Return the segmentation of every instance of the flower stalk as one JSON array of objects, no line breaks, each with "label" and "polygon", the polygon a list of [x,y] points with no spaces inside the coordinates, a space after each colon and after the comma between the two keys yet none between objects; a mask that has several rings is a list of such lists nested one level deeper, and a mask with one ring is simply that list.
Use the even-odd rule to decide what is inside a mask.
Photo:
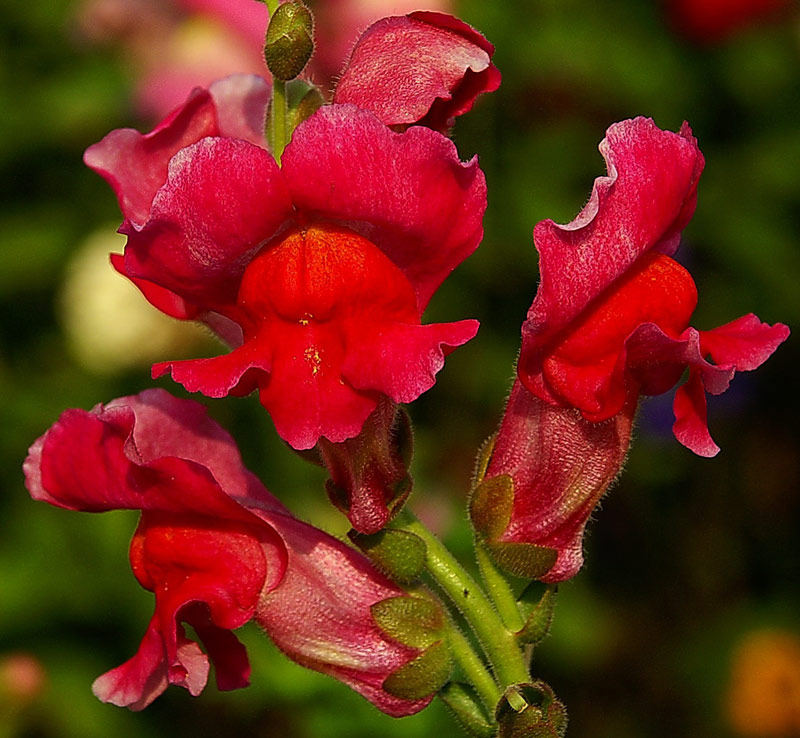
[{"label": "flower stalk", "polygon": [[506,627],[489,599],[475,580],[461,565],[444,545],[418,520],[405,510],[393,523],[393,527],[412,533],[420,538],[426,545],[426,570],[462,614],[480,642],[492,666],[496,678],[504,686],[529,680],[528,670],[513,633]]}]

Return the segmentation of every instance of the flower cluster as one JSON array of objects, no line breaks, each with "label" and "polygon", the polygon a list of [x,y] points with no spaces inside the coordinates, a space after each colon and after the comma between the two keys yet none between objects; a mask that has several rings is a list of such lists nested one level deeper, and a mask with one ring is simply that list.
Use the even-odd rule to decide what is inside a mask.
[{"label": "flower cluster", "polygon": [[705,162],[687,124],[677,133],[661,130],[649,119],[639,118],[612,125],[600,145],[609,174],[596,180],[588,203],[570,224],[560,226],[547,219],[535,226],[534,241],[539,252],[541,281],[523,327],[517,379],[481,485],[472,501],[473,519],[504,566],[522,575],[555,582],[572,577],[583,563],[582,535],[591,512],[622,466],[630,440],[632,420],[641,395],[660,395],[674,386],[688,369],[688,380],[675,391],[673,429],[677,440],[701,456],[714,456],[719,450],[707,430],[706,395],[724,393],[736,371],[757,369],[790,334],[785,324],[767,325],[751,314],[705,332],[688,325],[697,303],[697,290],[690,273],[673,258],[696,206],[698,181]]},{"label": "flower cluster", "polygon": [[[575,575],[583,563],[582,536],[589,516],[624,464],[639,398],[674,388],[675,437],[701,457],[719,451],[707,428],[706,395],[724,393],[736,372],[758,368],[789,335],[787,326],[765,324],[751,314],[706,331],[690,325],[698,298],[694,280],[674,256],[693,213],[704,160],[687,124],[674,134],[641,117],[614,124],[600,145],[609,173],[597,179],[587,204],[569,225],[542,220],[533,230],[542,278],[524,324],[517,373],[499,431],[483,450],[470,503],[479,563],[495,604],[419,522],[398,515],[411,491],[412,424],[403,407],[432,387],[448,353],[476,336],[477,320],[423,324],[425,308],[442,283],[480,244],[487,186],[476,158],[463,163],[447,132],[479,95],[500,85],[491,43],[457,18],[430,11],[379,20],[358,38],[329,101],[307,80],[296,80],[313,50],[311,12],[297,0],[274,6],[265,50],[273,81],[252,75],[232,76],[196,90],[151,132],[117,129],[86,151],[85,162],[111,184],[122,210],[125,253],[111,255],[112,265],[166,316],[205,324],[230,348],[219,356],[156,363],[153,378],[168,374],[186,389],[213,398],[257,393],[283,441],[328,469],[328,497],[349,519],[357,549],[298,519],[245,468],[232,438],[196,403],[155,388],[85,410],[69,410],[30,447],[24,468],[31,497],[70,510],[134,509],[142,513],[129,550],[134,576],[155,598],[155,611],[135,657],[98,678],[93,689],[101,700],[141,710],[173,683],[199,694],[214,663],[219,689],[245,687],[250,671],[247,653],[232,631],[254,620],[290,659],[345,682],[390,716],[414,714],[440,693],[476,735],[565,735],[567,713],[548,685],[532,678],[521,648],[542,640],[552,615],[550,589],[536,606],[520,608],[500,570],[553,584]],[[477,634],[492,673],[418,579],[425,567]],[[477,695],[450,680],[454,659],[471,679]]]}]

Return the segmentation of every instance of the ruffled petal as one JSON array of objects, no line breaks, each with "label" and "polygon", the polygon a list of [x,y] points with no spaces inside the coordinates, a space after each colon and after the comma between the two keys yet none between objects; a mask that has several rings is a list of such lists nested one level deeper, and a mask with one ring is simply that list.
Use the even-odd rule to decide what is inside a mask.
[{"label": "ruffled petal", "polygon": [[[121,665],[97,678],[92,686],[92,691],[101,701],[138,711],[144,709],[157,697],[166,690],[169,683],[168,665],[165,656],[163,642],[159,629],[157,618],[153,617],[137,652],[133,657]],[[209,669],[207,659],[203,675],[202,661],[196,661],[193,673],[195,684],[205,683]]]},{"label": "ruffled petal", "polygon": [[179,150],[207,136],[213,136],[219,133],[214,102],[209,92],[198,88],[193,91],[185,104],[178,108],[150,133],[144,135],[133,129],[118,129],[109,133],[99,142],[89,147],[84,154],[84,163],[107,180],[116,194],[124,217],[136,228],[142,226],[147,220],[152,202],[158,190],[166,181],[169,161]]},{"label": "ruffled petal", "polygon": [[673,427],[673,432],[677,440],[696,454],[706,457],[713,457],[721,450],[713,440],[708,430],[707,423],[707,405],[705,391],[699,370],[692,370],[687,382],[676,390],[673,405],[675,420]]},{"label": "ruffled petal", "polygon": [[395,322],[375,325],[359,322],[349,326],[345,357],[342,367],[343,376],[354,386],[360,389],[379,391],[399,403],[410,403],[434,385],[436,375],[444,365],[445,356],[456,347],[462,345],[474,337],[479,327],[478,320],[465,320],[454,323],[418,325]]},{"label": "ruffled petal", "polygon": [[88,412],[76,409],[65,411],[52,428],[32,445],[24,465],[27,487],[33,497],[67,509],[99,512],[114,509],[134,509],[165,512],[187,512],[253,523],[253,517],[239,502],[282,509],[281,505],[243,465],[233,439],[206,414],[205,408],[191,401],[177,399],[160,389],[151,389],[132,397],[121,398]]},{"label": "ruffled petal", "polygon": [[371,114],[350,105],[324,106],[297,128],[282,158],[283,171],[296,207],[312,217],[344,222],[382,250],[406,275],[416,291],[419,315],[423,311],[431,296],[447,275],[477,247],[483,235],[482,220],[486,204],[485,179],[475,160],[462,164],[452,141],[426,128],[414,127],[402,134],[393,133]]},{"label": "ruffled petal", "polygon": [[375,569],[364,556],[321,531],[286,516],[271,514],[263,516],[281,535],[289,551],[289,562],[285,576],[279,585],[261,599],[255,618],[279,648],[297,663],[332,676],[355,690],[387,714],[398,717],[418,712],[430,702],[431,697],[415,700],[405,700],[393,696],[382,689],[382,684],[389,675],[414,658],[419,651],[386,639],[373,619],[369,607],[380,601],[404,593]]},{"label": "ruffled petal", "polygon": [[589,202],[572,222],[562,226],[548,220],[540,222],[534,230],[534,240],[540,255],[540,284],[523,329],[523,354],[538,353],[542,343],[577,319],[587,307],[615,285],[637,261],[653,250],[670,255],[677,247],[681,231],[693,214],[696,204],[697,182],[705,162],[686,124],[678,134],[658,129],[651,119],[637,118],[612,125],[599,146],[608,166],[608,176],[596,179]]},{"label": "ruffled petal", "polygon": [[171,160],[167,181],[154,200],[150,218],[141,230],[127,224],[120,230],[129,237],[125,252],[125,274],[157,284],[193,303],[212,309],[234,302],[240,278],[248,261],[291,213],[291,204],[278,167],[271,155],[261,148],[241,139],[205,138],[197,143],[182,149]]},{"label": "ruffled petal", "polygon": [[403,16],[385,18],[373,24],[360,36],[335,90],[334,103],[352,103],[375,114],[381,121],[390,126],[407,125],[418,123],[443,131],[452,125],[455,117],[470,110],[478,93],[495,91],[500,83],[500,73],[491,62],[494,47],[477,31],[461,21],[446,14],[422,11]]},{"label": "ruffled petal", "polygon": [[755,369],[765,362],[781,343],[787,339],[790,332],[787,326],[779,323],[771,325],[762,322],[753,314],[748,314],[715,329],[700,332],[700,340],[703,352],[708,353],[716,364],[733,366],[738,371]]}]

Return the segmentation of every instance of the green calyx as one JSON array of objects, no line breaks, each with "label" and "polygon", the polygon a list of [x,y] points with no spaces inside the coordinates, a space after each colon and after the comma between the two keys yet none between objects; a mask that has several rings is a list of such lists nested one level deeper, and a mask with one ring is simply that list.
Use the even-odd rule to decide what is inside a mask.
[{"label": "green calyx", "polygon": [[477,534],[498,565],[515,576],[528,579],[540,579],[555,565],[558,554],[556,549],[528,543],[499,541],[510,523],[514,496],[514,483],[510,476],[503,474],[479,482],[474,489],[470,501],[470,515]]},{"label": "green calyx", "polygon": [[499,727],[497,738],[565,738],[567,723],[567,715],[565,707],[556,697],[552,689],[543,681],[537,680],[533,682],[512,685],[507,688],[497,706],[495,714]]},{"label": "green calyx", "polygon": [[353,531],[349,534],[352,541],[385,573],[400,584],[406,585],[414,583],[420,576],[425,566],[427,548],[425,544],[418,536],[406,531],[387,528],[375,534],[365,535]]},{"label": "green calyx", "polygon": [[526,615],[526,620],[522,629],[518,631],[516,635],[519,642],[525,644],[537,645],[548,635],[552,623],[558,590],[557,585],[548,585],[541,594],[537,594],[542,585],[532,582],[521,595],[519,601],[521,608]]},{"label": "green calyx", "polygon": [[373,619],[384,634],[392,639],[412,648],[424,649],[443,639],[446,622],[440,606],[433,600],[421,597],[406,595],[401,595],[380,601],[372,605],[370,609]]},{"label": "green calyx", "polygon": [[310,11],[303,3],[296,0],[290,0],[277,7],[270,20],[266,35],[264,54],[267,65],[275,80],[284,81],[292,80],[300,74],[308,62],[314,50],[313,33],[313,18]]},{"label": "green calyx", "polygon": [[440,606],[436,601],[419,596],[401,595],[372,604],[371,611],[373,619],[386,636],[409,647],[422,650],[415,658],[388,676],[382,686],[385,691],[399,698],[411,700],[420,699],[438,691],[449,680],[453,666],[452,657],[445,636],[446,620]]}]

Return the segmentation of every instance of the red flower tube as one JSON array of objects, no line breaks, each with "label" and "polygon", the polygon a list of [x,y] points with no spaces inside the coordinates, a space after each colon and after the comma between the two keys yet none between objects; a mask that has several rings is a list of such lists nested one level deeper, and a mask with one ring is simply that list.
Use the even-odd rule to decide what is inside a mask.
[{"label": "red flower tube", "polygon": [[[130,561],[138,582],[155,595],[155,612],[135,657],[97,679],[92,689],[102,701],[141,710],[173,683],[198,695],[206,684],[210,661],[214,662],[218,687],[225,690],[247,686],[250,670],[245,650],[231,631],[253,619],[291,659],[343,681],[391,716],[411,714],[429,704],[430,696],[406,700],[384,690],[383,683],[421,653],[386,636],[372,616],[373,605],[405,595],[357,552],[323,532],[295,519],[244,466],[232,438],[195,402],[177,399],[155,388],[87,411],[69,410],[32,446],[24,465],[26,483],[32,497],[66,509],[97,512],[115,509],[138,509],[143,512],[130,548]],[[191,625],[206,651],[184,633],[183,621]]]},{"label": "red flower tube", "polygon": [[155,377],[167,372],[188,389],[214,397],[246,394],[257,388],[281,436],[296,449],[312,448],[321,436],[338,443],[356,435],[383,395],[398,403],[410,402],[432,386],[448,352],[475,336],[477,321],[421,325],[422,312],[440,283],[479,244],[486,201],[485,179],[475,160],[462,164],[451,141],[429,129],[417,126],[401,134],[393,132],[370,113],[351,105],[325,106],[297,128],[278,167],[261,138],[267,87],[259,78],[239,77],[219,82],[208,91],[195,91],[186,104],[147,136],[128,129],[115,131],[86,151],[85,162],[108,180],[117,194],[125,219],[120,230],[129,237],[124,256],[112,256],[115,268],[133,280],[152,304],[174,317],[205,321],[235,349],[219,358],[159,363],[152,369]]},{"label": "red flower tube", "polygon": [[472,498],[472,517],[477,529],[500,563],[521,575],[557,582],[575,575],[582,564],[582,534],[592,510],[622,466],[630,439],[631,424],[640,396],[660,394],[674,386],[688,368],[688,380],[675,392],[675,438],[696,453],[711,457],[718,452],[706,425],[706,393],[724,393],[736,371],[756,369],[790,334],[785,324],[766,325],[751,314],[705,332],[688,325],[697,302],[697,291],[689,272],[672,258],[697,202],[697,182],[705,162],[686,123],[678,134],[660,130],[650,119],[639,118],[612,125],[600,146],[609,174],[596,180],[589,202],[571,224],[558,225],[546,219],[535,227],[534,240],[540,255],[540,286],[523,327],[517,379],[484,478]]}]

